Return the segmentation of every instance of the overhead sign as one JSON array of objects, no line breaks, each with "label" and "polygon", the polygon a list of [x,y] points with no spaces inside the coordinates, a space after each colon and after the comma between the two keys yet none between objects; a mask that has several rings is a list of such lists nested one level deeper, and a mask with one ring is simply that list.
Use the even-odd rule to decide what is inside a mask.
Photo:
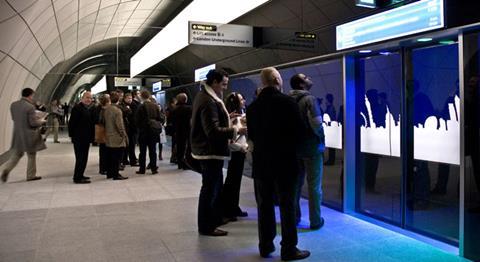
[{"label": "overhead sign", "polygon": [[423,0],[417,2],[374,15],[361,19],[341,25],[336,27],[336,49],[340,50],[399,37],[432,30],[444,27],[444,7],[443,0]]},{"label": "overhead sign", "polygon": [[214,64],[212,64],[205,67],[198,69],[197,68],[194,72],[195,76],[195,82],[205,80],[206,78],[207,73],[211,70],[216,68],[216,65]]},{"label": "overhead sign", "polygon": [[160,82],[153,83],[152,88],[152,92],[156,92],[161,91],[162,87],[162,81],[158,81]]},{"label": "overhead sign", "polygon": [[189,44],[203,45],[222,46],[245,47],[253,47],[253,27],[249,26],[241,25],[223,24],[199,22],[195,22],[189,21]]},{"label": "overhead sign", "polygon": [[319,48],[319,42],[318,35],[314,33],[304,32],[298,32],[291,30],[287,29],[269,28],[261,28],[261,42],[260,47],[265,48],[280,49],[302,51],[306,51],[317,52]]},{"label": "overhead sign", "polygon": [[122,86],[142,86],[142,79],[140,78],[133,78],[119,77],[115,77],[114,79],[115,87]]}]

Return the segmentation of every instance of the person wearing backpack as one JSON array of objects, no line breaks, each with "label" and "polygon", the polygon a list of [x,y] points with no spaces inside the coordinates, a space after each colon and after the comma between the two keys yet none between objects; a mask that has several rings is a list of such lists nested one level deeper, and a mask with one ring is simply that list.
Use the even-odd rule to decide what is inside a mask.
[{"label": "person wearing backpack", "polygon": [[313,85],[312,79],[300,73],[293,76],[290,80],[291,88],[289,95],[295,99],[299,107],[304,127],[298,141],[297,153],[300,169],[297,197],[297,224],[300,222],[301,216],[300,200],[302,187],[306,176],[308,187],[308,194],[310,229],[315,230],[320,229],[324,224],[324,220],[321,216],[321,205],[323,193],[322,190],[323,164],[323,153],[325,149],[325,137],[322,122],[322,112],[317,100],[309,91]]}]

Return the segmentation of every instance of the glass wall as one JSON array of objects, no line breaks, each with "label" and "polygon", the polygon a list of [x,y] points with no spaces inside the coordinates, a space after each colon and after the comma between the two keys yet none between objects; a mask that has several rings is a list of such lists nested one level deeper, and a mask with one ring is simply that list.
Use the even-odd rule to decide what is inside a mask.
[{"label": "glass wall", "polygon": [[[324,172],[323,179],[323,203],[331,207],[342,210],[343,200],[342,188],[343,184],[343,156],[342,143],[343,129],[342,125],[343,119],[343,111],[342,64],[340,59],[329,61],[306,65],[281,69],[280,72],[284,81],[283,91],[286,95],[291,89],[289,82],[291,77],[298,73],[302,73],[310,77],[313,81],[314,85],[310,91],[316,97],[323,111],[324,127],[326,144]],[[245,97],[248,106],[255,98],[255,91],[261,86],[259,74],[246,76],[232,79],[229,85],[229,92],[239,92]],[[248,155],[244,174],[249,176],[251,172],[251,168],[249,156]],[[305,183],[303,191],[305,196],[307,191]]]},{"label": "glass wall", "polygon": [[395,224],[401,224],[401,218],[402,163],[400,157],[400,115],[402,78],[401,57],[399,53],[387,53],[380,55],[356,58],[356,72],[355,76],[356,96],[356,120],[359,136],[359,145],[357,149],[357,191],[356,210]]},{"label": "glass wall", "polygon": [[464,186],[465,184],[464,201],[464,247],[463,252],[465,257],[475,261],[480,260],[480,249],[478,248],[480,241],[480,169],[480,91],[480,33],[473,33],[464,37],[464,85],[464,137],[465,145],[464,149],[465,159],[465,165],[464,169],[465,175]]},{"label": "glass wall", "polygon": [[452,44],[413,49],[411,53],[412,79],[407,79],[413,94],[412,124],[413,128],[413,164],[407,175],[407,195],[406,226],[417,230],[424,231],[435,236],[454,242],[458,241],[459,202],[460,126],[460,105],[458,71],[458,44]]}]

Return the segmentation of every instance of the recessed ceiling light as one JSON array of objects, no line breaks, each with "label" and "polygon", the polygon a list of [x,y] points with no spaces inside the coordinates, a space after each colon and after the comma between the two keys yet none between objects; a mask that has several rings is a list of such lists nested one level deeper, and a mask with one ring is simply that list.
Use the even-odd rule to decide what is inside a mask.
[{"label": "recessed ceiling light", "polygon": [[383,51],[378,53],[381,55],[389,55],[392,53],[387,51]]},{"label": "recessed ceiling light", "polygon": [[452,40],[442,40],[438,42],[441,44],[446,45],[455,44],[456,42]]},{"label": "recessed ceiling light", "polygon": [[360,50],[359,53],[364,54],[373,52],[370,50]]},{"label": "recessed ceiling light", "polygon": [[417,42],[428,42],[434,40],[432,38],[424,37],[426,38],[421,38],[417,39]]}]

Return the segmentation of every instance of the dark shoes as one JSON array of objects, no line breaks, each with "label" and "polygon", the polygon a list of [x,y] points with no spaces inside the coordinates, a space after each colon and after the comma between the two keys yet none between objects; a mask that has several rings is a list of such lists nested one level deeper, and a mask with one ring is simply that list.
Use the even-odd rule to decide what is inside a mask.
[{"label": "dark shoes", "polygon": [[131,163],[130,164],[131,167],[139,166],[139,163],[137,162],[133,162]]},{"label": "dark shoes", "polygon": [[321,220],[319,224],[317,225],[310,225],[310,229],[313,230],[317,230],[324,226],[325,221],[323,217],[321,217]]},{"label": "dark shoes", "polygon": [[91,181],[87,179],[77,179],[79,180],[74,180],[74,183],[77,184],[86,184],[91,183]]},{"label": "dark shoes", "polygon": [[212,232],[199,232],[200,235],[208,236],[212,236],[216,237],[221,236],[225,236],[229,233],[226,231],[218,229],[214,229]]},{"label": "dark shoes", "polygon": [[299,260],[304,259],[310,256],[310,252],[306,250],[299,250],[298,248],[294,248],[296,249],[292,252],[287,252],[289,253],[282,252],[281,257],[282,260],[285,261]]},{"label": "dark shoes", "polygon": [[107,173],[107,171],[99,171],[99,174],[104,175],[108,174]]},{"label": "dark shoes", "polygon": [[33,181],[42,179],[42,177],[40,176],[36,176],[32,178],[28,178],[27,181]]},{"label": "dark shoes", "polygon": [[122,175],[118,175],[114,177],[113,176],[113,180],[123,180],[128,179],[128,177],[120,176]]},{"label": "dark shoes", "polygon": [[152,172],[152,176],[153,175],[158,173],[158,170],[156,169],[154,169],[150,172]]},{"label": "dark shoes", "polygon": [[1,175],[1,179],[2,183],[3,183],[7,182],[9,173],[7,171],[3,170]]},{"label": "dark shoes", "polygon": [[273,246],[266,248],[262,249],[261,247],[260,252],[260,256],[263,258],[267,258],[271,257],[271,252],[272,254],[275,250],[275,246],[271,245]]},{"label": "dark shoes", "polygon": [[145,171],[136,171],[136,174],[145,174]]},{"label": "dark shoes", "polygon": [[243,211],[240,209],[239,208],[236,214],[237,217],[248,217],[248,213],[244,211]]}]

